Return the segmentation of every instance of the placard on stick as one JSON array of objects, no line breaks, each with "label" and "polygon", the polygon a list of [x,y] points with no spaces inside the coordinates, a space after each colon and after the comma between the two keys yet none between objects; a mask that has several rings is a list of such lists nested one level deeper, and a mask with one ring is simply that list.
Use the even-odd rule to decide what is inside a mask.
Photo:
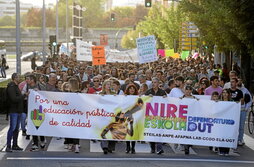
[{"label": "placard on stick", "polygon": [[93,65],[102,65],[106,64],[105,51],[105,50],[104,46],[93,46],[92,49]]}]

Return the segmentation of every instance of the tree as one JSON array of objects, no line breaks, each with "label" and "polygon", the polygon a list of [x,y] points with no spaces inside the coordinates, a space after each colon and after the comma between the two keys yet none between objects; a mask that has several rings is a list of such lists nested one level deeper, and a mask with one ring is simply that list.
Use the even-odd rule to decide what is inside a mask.
[{"label": "tree", "polygon": [[15,20],[16,20],[14,16],[3,16],[5,17],[1,17],[0,20],[0,26],[15,26],[16,24]]},{"label": "tree", "polygon": [[105,0],[79,0],[79,2],[82,6],[86,8],[86,10],[87,11],[83,12],[84,20],[83,18],[84,25],[85,27],[90,28],[98,27],[100,26],[102,22],[102,18],[104,11],[103,7],[104,1]]},{"label": "tree", "polygon": [[[104,27],[112,27],[119,28],[128,27],[132,27],[137,24],[140,20],[144,20],[144,18],[147,14],[147,12],[148,10],[143,7],[139,6],[135,7],[137,8],[129,7],[117,7],[103,14],[103,24],[99,26]],[[116,18],[115,21],[111,21],[110,19],[110,15],[113,13],[114,13]]]},{"label": "tree", "polygon": [[[254,54],[254,32],[253,28],[254,24],[252,20],[254,20],[254,2],[250,0],[208,0],[210,1],[202,0],[182,0],[181,3],[181,9],[189,18],[192,21],[197,25],[200,30],[202,39],[208,43],[212,46],[216,44],[220,50],[224,52],[235,51],[239,51],[241,54],[242,63],[246,63],[242,67],[244,72],[242,76],[245,76],[247,81],[251,81],[250,70],[250,59]],[[249,86],[249,83],[246,83],[247,87]]]},{"label": "tree", "polygon": [[182,15],[181,11],[176,7],[174,7],[174,3],[172,3],[172,7],[166,8],[161,5],[155,4],[150,10],[147,17],[145,17],[145,21],[140,22],[137,27],[138,31],[143,33],[141,34],[145,36],[150,35],[155,35],[155,36],[157,40],[158,48],[173,48],[174,46],[174,39],[178,39],[179,37],[180,26],[185,19],[184,15]]},{"label": "tree", "polygon": [[128,31],[127,34],[126,34],[122,37],[121,44],[122,48],[129,49],[136,48],[136,38],[140,37],[139,36],[139,32],[137,31],[131,30],[133,31]]},{"label": "tree", "polygon": [[28,10],[26,17],[26,23],[24,25],[27,27],[40,27],[42,24],[42,17],[41,10],[37,8],[32,8]]}]

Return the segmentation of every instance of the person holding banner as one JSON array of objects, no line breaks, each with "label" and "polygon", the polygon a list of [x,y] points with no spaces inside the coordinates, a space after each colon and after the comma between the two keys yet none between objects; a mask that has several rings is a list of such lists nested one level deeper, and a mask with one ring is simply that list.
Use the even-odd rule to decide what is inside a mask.
[{"label": "person holding banner", "polygon": [[[184,96],[184,78],[181,76],[179,76],[175,78],[175,88],[173,88],[170,92],[168,96],[171,97],[179,98]],[[177,148],[179,150],[183,151],[183,146],[179,144],[175,144],[175,148]]]},{"label": "person holding banner", "polygon": [[[232,101],[231,94],[230,90],[228,89],[223,89],[221,96],[221,101]],[[228,156],[229,154],[230,148],[220,147],[219,148],[219,155],[223,155]]]},{"label": "person holding banner", "polygon": [[118,95],[122,95],[125,93],[120,89],[120,85],[121,86],[119,81],[115,79],[114,81],[113,79],[112,85],[113,91]]},{"label": "person holding banner", "polygon": [[[159,84],[160,80],[158,78],[154,77],[153,79],[152,77],[152,88],[148,90],[145,94],[145,95],[150,96],[164,96],[166,97],[167,95],[165,91],[159,88]],[[161,154],[165,152],[164,151],[162,147],[162,143],[160,143],[150,142],[151,152],[151,153],[155,153],[155,145],[157,148],[157,154]]]},{"label": "person holding banner", "polygon": [[93,81],[93,86],[89,88],[87,93],[90,94],[98,94],[102,89],[100,85],[100,81],[98,77],[96,75],[94,78],[93,76],[93,80],[92,83]]},{"label": "person holding banner", "polygon": [[[180,99],[187,98],[199,100],[199,99],[192,95],[193,88],[191,86],[187,85],[184,90],[184,94],[181,98],[180,96]],[[184,147],[184,151],[187,156],[189,154],[189,150],[191,146],[192,145],[183,145]]]},{"label": "person holding banner", "polygon": [[[231,86],[230,90],[229,88],[231,95],[231,99],[236,102],[240,102],[241,104],[241,109],[240,122],[239,131],[239,135],[243,135],[243,133],[244,129],[242,129],[244,125],[242,124],[245,124],[245,119],[243,120],[245,114],[245,118],[246,117],[245,113],[243,112],[245,112],[244,99],[243,92],[239,89],[237,87],[238,79],[236,78],[231,78],[230,80]],[[234,152],[238,152],[237,149],[234,149]],[[238,140],[240,140],[240,136],[238,136]]]},{"label": "person holding banner", "polygon": [[212,93],[216,91],[216,93],[217,91],[220,95],[222,91],[222,89],[219,85],[219,78],[217,76],[213,76],[210,78],[211,86],[209,86],[209,87],[205,89],[205,95],[212,95]]},{"label": "person holding banner", "polygon": [[141,95],[145,95],[145,94],[148,89],[148,85],[145,83],[144,83],[140,86],[139,93],[140,97]]},{"label": "person holding banner", "polygon": [[[101,143],[101,147],[104,153],[105,154],[109,153],[107,152],[112,153],[115,149],[116,141],[109,140],[109,141],[102,140]],[[102,85],[102,91],[98,94],[103,95],[111,95],[115,94],[111,89],[112,85],[112,81],[110,80],[105,80]],[[103,137],[101,138],[105,138],[103,134],[104,133],[106,132],[103,131],[101,136]]]},{"label": "person holding banner", "polygon": [[[70,151],[74,150],[75,153],[79,153],[80,152],[79,147],[79,139],[69,138],[66,139],[66,140],[69,145],[69,149]],[[80,92],[79,88],[79,84],[77,79],[76,78],[72,78],[68,81],[69,87],[69,92],[78,93]]]},{"label": "person holding banner", "polygon": [[[125,95],[138,95],[138,91],[137,87],[133,84],[129,84],[126,89],[125,91]],[[130,143],[130,141],[126,141],[126,153],[129,153],[131,151],[132,154],[135,154],[135,141],[131,141]],[[133,119],[132,117],[132,121],[133,123]]]}]

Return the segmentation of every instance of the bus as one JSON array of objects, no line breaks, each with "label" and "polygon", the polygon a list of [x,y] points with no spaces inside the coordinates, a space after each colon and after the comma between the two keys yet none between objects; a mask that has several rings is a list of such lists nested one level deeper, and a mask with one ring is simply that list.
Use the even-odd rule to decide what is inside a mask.
[{"label": "bus", "polygon": [[0,41],[0,55],[2,55],[6,56],[6,45],[5,41],[1,40]]}]

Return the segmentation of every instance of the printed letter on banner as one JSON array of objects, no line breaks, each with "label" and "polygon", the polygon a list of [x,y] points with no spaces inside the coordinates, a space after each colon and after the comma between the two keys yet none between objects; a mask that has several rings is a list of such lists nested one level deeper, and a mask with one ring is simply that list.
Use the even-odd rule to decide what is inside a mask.
[{"label": "printed letter on banner", "polygon": [[240,111],[240,103],[228,102],[221,101],[217,102],[200,98],[200,100],[183,98],[183,99],[169,97],[165,98],[156,96],[152,97],[146,96],[138,97],[140,96],[108,95],[100,95],[76,93],[36,91],[31,91],[29,95],[28,112],[28,128],[27,132],[29,135],[44,136],[49,136],[84,139],[109,140],[132,141],[130,140],[153,142],[173,143],[208,146],[235,148],[237,145]]}]

